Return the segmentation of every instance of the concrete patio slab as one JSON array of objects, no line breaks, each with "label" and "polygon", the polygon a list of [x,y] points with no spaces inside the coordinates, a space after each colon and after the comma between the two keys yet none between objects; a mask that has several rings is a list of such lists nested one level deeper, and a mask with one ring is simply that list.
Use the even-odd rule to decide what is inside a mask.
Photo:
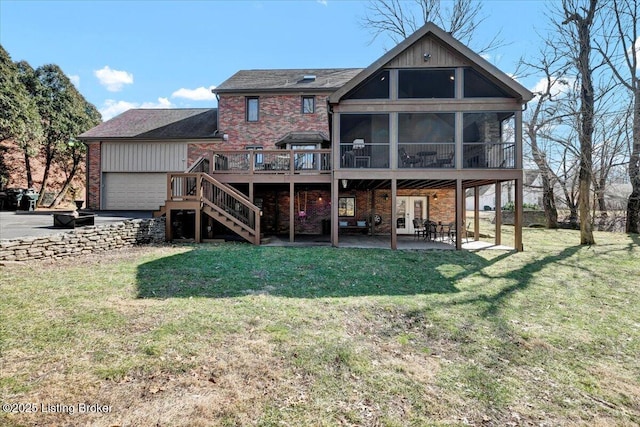
[{"label": "concrete patio slab", "polygon": [[[53,213],[60,213],[65,211],[40,210],[36,211],[0,211],[0,240],[12,239],[26,237],[38,237],[45,236],[72,231],[72,229],[56,228],[53,227]],[[129,219],[144,218],[151,218],[151,212],[147,211],[96,211],[95,226],[121,222]]]}]

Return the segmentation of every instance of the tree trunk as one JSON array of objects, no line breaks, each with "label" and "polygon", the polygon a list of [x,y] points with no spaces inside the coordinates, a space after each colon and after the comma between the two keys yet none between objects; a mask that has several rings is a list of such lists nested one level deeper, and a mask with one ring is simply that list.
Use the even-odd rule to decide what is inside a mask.
[{"label": "tree trunk", "polygon": [[77,172],[80,161],[80,159],[75,159],[74,157],[72,167],[70,172],[61,190],[50,205],[49,208],[53,208],[57,207],[64,198],[70,187],[73,179]]},{"label": "tree trunk", "polygon": [[542,177],[543,189],[543,207],[545,214],[546,224],[547,228],[552,229],[558,228],[558,216],[557,209],[555,201],[554,189],[551,180],[547,177],[543,175]]},{"label": "tree trunk", "polygon": [[546,227],[550,229],[554,229],[558,228],[558,215],[555,200],[553,180],[553,174],[546,161],[546,156],[539,148],[537,141],[537,136],[535,131],[532,126],[528,131],[530,141],[532,148],[532,153],[534,161],[540,170],[543,188],[543,208],[545,213]]},{"label": "tree trunk", "polygon": [[42,204],[45,192],[48,184],[48,180],[51,166],[53,161],[54,152],[51,146],[47,145],[45,148],[45,165],[41,187],[37,203],[39,207]]},{"label": "tree trunk", "polygon": [[595,244],[591,214],[590,194],[593,175],[592,160],[594,124],[594,98],[593,77],[590,65],[590,53],[592,48],[591,37],[591,27],[597,4],[597,0],[591,0],[588,9],[582,8],[586,13],[586,17],[581,17],[575,12],[571,13],[565,8],[568,18],[564,23],[575,22],[577,33],[579,51],[577,61],[577,67],[581,82],[580,98],[581,102],[580,109],[580,126],[579,139],[580,143],[579,190],[578,204],[580,217],[580,245],[591,245]]},{"label": "tree trunk", "polygon": [[33,188],[33,180],[30,161],[31,156],[28,153],[27,148],[24,148],[24,157],[26,174],[27,184],[27,188]]},{"label": "tree trunk", "polygon": [[599,177],[597,188],[596,187],[595,191],[597,199],[598,210],[601,212],[606,212],[607,210],[606,202],[605,198],[606,188],[606,177]]},{"label": "tree trunk", "polygon": [[628,169],[632,191],[629,197],[627,205],[626,232],[631,233],[640,233],[640,85],[636,84],[634,98],[633,125],[633,143]]}]

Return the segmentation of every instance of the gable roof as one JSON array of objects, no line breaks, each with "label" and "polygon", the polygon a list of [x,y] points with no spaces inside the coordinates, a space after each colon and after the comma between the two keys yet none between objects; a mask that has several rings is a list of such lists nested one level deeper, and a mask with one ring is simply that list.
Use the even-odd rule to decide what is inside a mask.
[{"label": "gable roof", "polygon": [[308,143],[322,143],[330,141],[329,137],[323,132],[309,131],[294,131],[288,133],[278,140],[275,145],[279,147],[287,146],[285,144]]},{"label": "gable roof", "polygon": [[212,91],[217,94],[245,92],[245,93],[271,91],[334,91],[342,86],[362,71],[362,68],[335,68],[331,69],[304,69],[240,70]]},{"label": "gable roof", "polygon": [[217,109],[200,109],[131,109],[81,134],[78,138],[85,141],[112,138],[174,139],[197,139],[217,137]]},{"label": "gable roof", "polygon": [[457,53],[469,61],[473,67],[490,75],[501,83],[523,102],[527,102],[533,98],[533,94],[523,86],[446,32],[431,22],[429,22],[415,32],[361,72],[350,81],[331,95],[329,99],[330,104],[339,102],[341,98],[380,69],[384,67],[395,58],[414,44],[426,36],[431,35],[447,46],[448,48]]}]

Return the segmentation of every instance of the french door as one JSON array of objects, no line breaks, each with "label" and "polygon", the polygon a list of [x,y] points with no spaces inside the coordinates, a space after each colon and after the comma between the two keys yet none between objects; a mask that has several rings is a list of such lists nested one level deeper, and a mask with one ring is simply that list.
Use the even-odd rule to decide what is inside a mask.
[{"label": "french door", "polygon": [[396,224],[397,234],[414,234],[415,230],[413,220],[417,219],[421,225],[426,218],[427,206],[427,196],[400,196],[396,198],[396,214],[397,222]]}]

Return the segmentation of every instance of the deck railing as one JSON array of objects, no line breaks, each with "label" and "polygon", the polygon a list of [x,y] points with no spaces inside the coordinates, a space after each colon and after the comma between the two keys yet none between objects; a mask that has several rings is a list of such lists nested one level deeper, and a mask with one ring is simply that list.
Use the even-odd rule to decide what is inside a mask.
[{"label": "deck railing", "polygon": [[[247,174],[302,174],[307,173],[326,174],[331,172],[331,149],[321,150],[254,150],[214,151],[211,156],[212,173]],[[361,168],[382,169],[395,168],[399,169],[416,168],[430,169],[455,168],[456,143],[399,143],[397,147],[397,164],[390,166],[390,149],[394,149],[388,144],[368,144],[364,148],[354,149],[352,144],[340,144],[340,169],[357,169]],[[516,145],[512,143],[463,143],[462,148],[462,167],[466,169],[515,169]]]},{"label": "deck railing", "polygon": [[312,173],[327,174],[331,172],[331,150],[326,149],[318,150],[252,150],[230,151],[214,151],[213,156],[213,173],[244,173],[248,174],[273,173],[287,173],[291,174]]},{"label": "deck railing", "polygon": [[463,168],[490,168],[511,169],[515,168],[515,164],[516,148],[515,143],[465,143],[463,146]]}]

